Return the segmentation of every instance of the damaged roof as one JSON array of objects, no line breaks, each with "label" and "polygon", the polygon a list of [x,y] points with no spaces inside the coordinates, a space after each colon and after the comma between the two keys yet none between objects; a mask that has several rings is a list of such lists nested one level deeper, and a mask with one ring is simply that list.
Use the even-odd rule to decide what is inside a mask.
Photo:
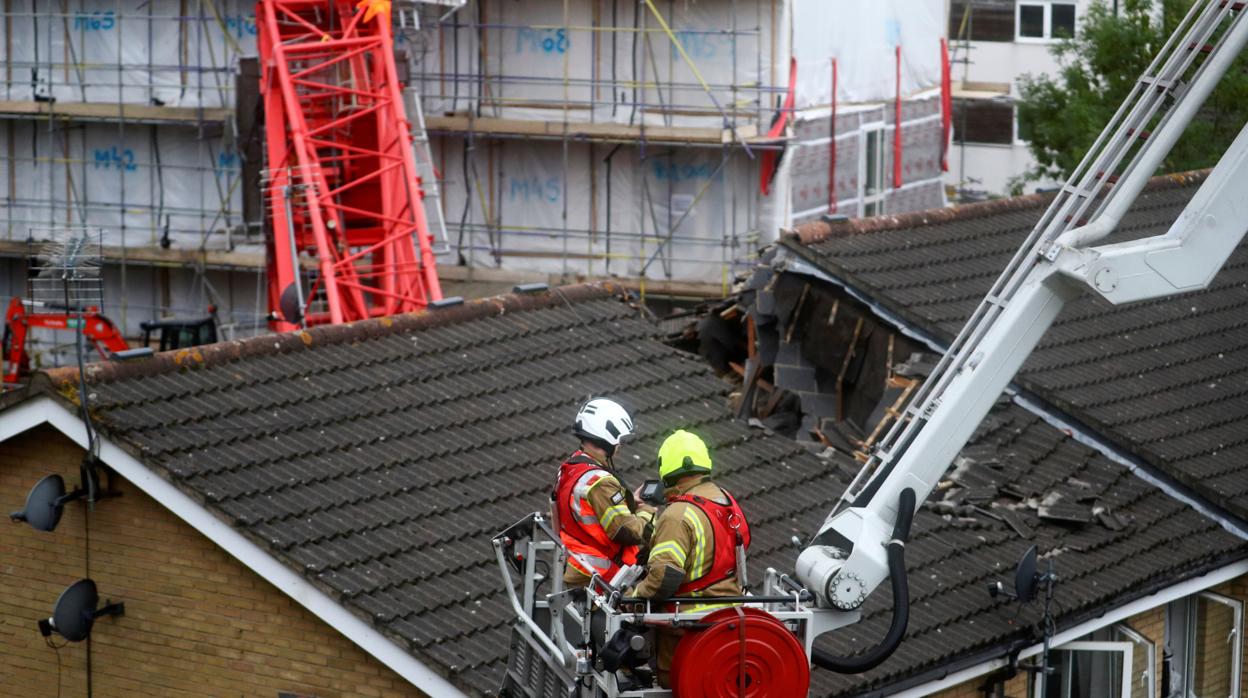
[{"label": "damaged roof", "polygon": [[[1248,516],[1248,395],[1248,243],[1242,244],[1206,291],[1118,307],[1088,293],[1069,304],[1019,374],[1016,383],[1243,521]],[[1035,195],[947,209],[827,225],[823,223],[805,225],[784,245],[896,315],[945,343],[952,339],[1044,211],[1052,195]],[[1135,202],[1119,227],[1118,235],[1131,239],[1165,232],[1208,174],[1200,172],[1155,178]]]},{"label": "damaged roof", "polygon": [[[174,483],[470,694],[492,694],[502,682],[511,615],[489,539],[529,512],[545,509],[558,465],[577,445],[569,427],[578,402],[598,393],[615,396],[634,409],[641,439],[623,455],[623,477],[634,486],[650,475],[659,438],[676,427],[691,427],[711,443],[723,481],[750,511],[758,563],[792,566],[792,535],[808,533],[832,505],[831,466],[789,439],[763,435],[734,420],[724,405],[727,387],[696,357],[658,342],[658,329],[610,286],[581,285],[528,295],[513,295],[408,315],[169,352],[141,362],[91,365],[87,369],[92,410],[101,433]],[[77,399],[77,370],[56,370],[35,381],[34,392],[69,402]]]},{"label": "damaged roof", "polygon": [[[828,688],[838,695],[888,695],[1038,643],[1039,608],[988,596],[986,585],[999,579],[1012,589],[1015,563],[1033,542],[1044,560],[1051,560],[1061,580],[1056,592],[1058,628],[1065,629],[1104,615],[1107,611],[1248,555],[1248,546],[1214,522],[1017,405],[1002,400],[980,426],[946,478],[918,513],[906,552],[911,607],[908,631],[897,652],[879,667],[858,677],[819,672]],[[825,636],[824,646],[840,655],[871,647],[886,633],[891,619],[892,598],[883,588],[866,602],[863,621]]]},{"label": "damaged roof", "polygon": [[[691,427],[712,443],[719,480],[739,497],[753,528],[751,567],[755,579],[766,566],[790,570],[798,552],[791,538],[813,535],[843,485],[844,461],[817,457],[791,439],[763,434],[732,418],[725,404],[727,388],[699,359],[658,342],[659,331],[610,286],[583,285],[530,295],[513,295],[412,315],[257,338],[162,354],[143,362],[88,367],[92,409],[104,434],[470,694],[492,694],[501,682],[511,617],[488,541],[498,530],[545,504],[557,465],[574,446],[568,423],[578,401],[591,394],[617,394],[636,411],[641,438],[625,452],[621,474],[633,485],[649,476],[658,440],[672,427]],[[860,677],[815,671],[813,696],[848,695],[892,690],[1034,641],[1029,610],[1017,621],[1012,605],[987,598],[984,582],[1009,576],[1014,561],[1033,539],[1052,552],[1064,580],[1065,619],[1097,616],[1106,608],[1244,556],[1241,541],[1016,406],[1003,405],[980,427],[950,485],[938,491],[917,517],[908,557],[913,606],[908,640],[886,664]],[[828,648],[844,654],[874,643],[887,627],[891,602],[885,589],[869,600],[863,622],[826,638]],[[1074,526],[1043,520],[1019,498],[1057,490],[1090,520]],[[59,369],[37,380],[32,390],[69,403],[77,399],[76,372]]]}]

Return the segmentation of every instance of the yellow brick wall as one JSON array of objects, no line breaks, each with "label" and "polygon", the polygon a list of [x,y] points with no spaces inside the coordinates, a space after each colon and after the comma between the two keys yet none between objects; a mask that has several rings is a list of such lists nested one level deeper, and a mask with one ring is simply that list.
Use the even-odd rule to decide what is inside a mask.
[{"label": "yellow brick wall", "polygon": [[[1207,626],[1207,632],[1201,637],[1197,637],[1197,645],[1204,653],[1204,666],[1196,672],[1196,680],[1199,692],[1204,696],[1229,696],[1229,682],[1227,678],[1227,664],[1231,661],[1232,653],[1226,641],[1226,633]],[[1235,578],[1228,582],[1208,590],[1212,592],[1248,604],[1248,576]],[[1207,607],[1214,612],[1205,617],[1217,620],[1219,626],[1231,618],[1231,609],[1220,605]],[[1243,661],[1239,670],[1239,692],[1242,696],[1248,692],[1248,672],[1244,671]],[[1241,658],[1248,657],[1248,633],[1241,633]]]},{"label": "yellow brick wall", "polygon": [[[278,696],[279,691],[328,698],[339,696],[420,696],[420,692],[128,482],[113,479],[124,496],[99,502],[89,522],[89,565],[102,597],[125,602],[125,616],[97,620],[92,633],[93,690],[95,696]],[[56,532],[41,533],[23,524],[0,524],[0,695],[56,695],[57,653],[46,646],[36,627],[36,620],[48,617],[61,589],[87,575],[85,504],[70,503]],[[49,472],[61,473],[70,489],[77,482],[82,450],[51,428],[43,427],[0,444],[0,514],[20,510],[29,487]],[[71,644],[59,650],[62,697],[86,695],[86,642]]]},{"label": "yellow brick wall", "polygon": [[[1165,627],[1165,607],[1161,606],[1131,617],[1124,624],[1153,643],[1155,649],[1153,670],[1154,698],[1158,698],[1165,690],[1161,684],[1162,668],[1164,657]],[[1147,691],[1139,684],[1138,677],[1140,673],[1139,663],[1146,661],[1147,655],[1141,650],[1137,655],[1132,657],[1133,667],[1132,671],[1135,676],[1132,686],[1132,698],[1147,698]]]}]

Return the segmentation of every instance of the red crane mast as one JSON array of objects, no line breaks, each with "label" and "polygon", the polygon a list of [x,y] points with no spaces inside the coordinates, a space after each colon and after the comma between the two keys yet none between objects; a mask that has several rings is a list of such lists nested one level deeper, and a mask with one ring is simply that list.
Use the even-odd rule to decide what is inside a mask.
[{"label": "red crane mast", "polygon": [[[348,322],[418,310],[442,296],[413,153],[411,128],[404,109],[391,36],[389,1],[369,0],[259,0],[256,10],[267,145],[268,295],[272,330],[285,331],[308,325]],[[306,290],[301,280],[300,253],[316,259],[316,270]]]}]

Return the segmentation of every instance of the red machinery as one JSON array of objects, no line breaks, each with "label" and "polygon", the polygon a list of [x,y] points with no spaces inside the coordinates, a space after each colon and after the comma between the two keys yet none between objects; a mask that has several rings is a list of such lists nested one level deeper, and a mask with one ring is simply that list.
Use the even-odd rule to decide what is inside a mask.
[{"label": "red machinery", "polygon": [[[267,136],[268,252],[269,303],[274,331],[287,331],[303,325],[347,322],[421,309],[441,295],[412,147],[412,137],[401,96],[391,35],[389,1],[379,0],[260,0],[257,4],[258,39]],[[301,282],[299,260],[302,251],[317,259],[317,273],[306,292]]]},{"label": "red machinery", "polygon": [[3,380],[6,385],[16,384],[22,376],[29,373],[29,358],[25,349],[26,336],[32,328],[42,328],[58,330],[72,330],[77,328],[81,319],[83,336],[95,345],[101,357],[107,359],[109,353],[125,352],[129,346],[115,325],[107,318],[99,314],[98,307],[89,307],[80,315],[75,311],[63,311],[43,313],[28,313],[21,298],[13,297],[6,312],[3,344],[3,354],[6,361]]},{"label": "red machinery", "polygon": [[[83,311],[59,309],[49,312],[28,312],[27,305],[41,306],[14,296],[7,309],[0,356],[4,359],[3,387],[15,387],[30,371],[30,357],[26,350],[26,341],[31,329],[76,330],[81,325],[84,338],[92,342],[103,359],[115,358],[128,352],[130,356],[134,354],[118,328],[94,306],[88,306]],[[162,351],[215,343],[218,339],[216,311],[215,306],[208,306],[208,315],[196,317],[174,317],[141,322],[140,327],[143,333],[140,348],[147,347]],[[153,334],[156,336],[156,347],[152,347]]]}]

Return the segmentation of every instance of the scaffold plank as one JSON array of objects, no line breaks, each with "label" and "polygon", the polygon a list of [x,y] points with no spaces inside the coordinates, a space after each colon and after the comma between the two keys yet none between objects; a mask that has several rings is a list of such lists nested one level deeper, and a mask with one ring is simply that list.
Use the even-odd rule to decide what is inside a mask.
[{"label": "scaffold plank", "polygon": [[196,125],[205,123],[216,124],[224,123],[230,116],[232,110],[224,108],[179,107],[115,103],[55,102],[24,100],[0,100],[0,118],[23,119],[33,116],[74,120],[108,121],[123,121],[140,123]]}]

